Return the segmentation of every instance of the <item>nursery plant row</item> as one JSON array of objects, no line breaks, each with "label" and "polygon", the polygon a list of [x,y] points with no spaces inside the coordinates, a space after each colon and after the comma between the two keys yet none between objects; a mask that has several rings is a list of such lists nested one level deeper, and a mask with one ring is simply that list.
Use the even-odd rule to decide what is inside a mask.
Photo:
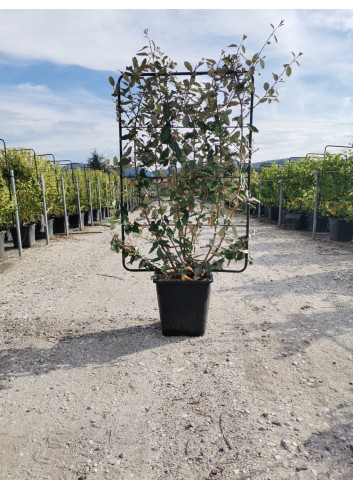
[{"label": "nursery plant row", "polygon": [[[36,239],[48,238],[57,233],[68,233],[70,228],[80,228],[85,225],[93,225],[94,221],[109,217],[119,195],[120,187],[120,180],[117,172],[112,169],[109,173],[84,166],[63,165],[58,162],[52,161],[45,156],[39,157],[25,149],[11,149],[4,150],[0,155],[0,256],[4,253],[6,241],[12,241],[15,247],[32,247]],[[17,227],[20,233],[20,240],[18,236]]]},{"label": "nursery plant row", "polygon": [[[26,149],[8,149],[0,154],[0,257],[4,252],[4,242],[12,240],[15,248],[18,244],[15,216],[15,209],[17,208],[23,246],[32,246],[36,239],[43,239],[57,233],[68,233],[69,228],[76,228],[89,225],[111,215],[117,199],[120,199],[120,180],[118,171],[113,170],[109,173],[82,166],[63,165],[44,157],[37,157]],[[296,229],[313,229],[317,232],[330,232],[331,239],[342,241],[351,241],[353,234],[353,154],[330,154],[326,153],[324,157],[308,157],[293,161],[288,161],[281,165],[275,163],[264,165],[252,172],[251,185],[251,195],[259,200],[259,204],[251,210],[252,214],[266,217],[287,228]],[[133,197],[127,179],[123,186],[125,191],[124,200],[129,206]],[[11,186],[11,169],[15,186],[16,204]],[[45,201],[47,220],[43,220],[43,196]]]},{"label": "nursery plant row", "polygon": [[282,165],[274,163],[261,166],[257,171],[252,171],[252,180],[251,195],[261,202],[251,212],[260,216],[264,216],[287,228],[302,229],[313,229],[317,232],[330,232],[331,239],[339,241],[351,241],[353,234],[353,153],[344,154],[326,154],[322,157],[307,157],[293,161],[287,161]]}]

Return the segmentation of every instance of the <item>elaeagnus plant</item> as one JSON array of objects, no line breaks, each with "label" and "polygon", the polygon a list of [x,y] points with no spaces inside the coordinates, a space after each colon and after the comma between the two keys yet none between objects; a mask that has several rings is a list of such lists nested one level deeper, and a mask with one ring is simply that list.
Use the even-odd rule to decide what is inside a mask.
[{"label": "elaeagnus plant", "polygon": [[[177,63],[164,54],[145,30],[147,43],[132,59],[132,64],[123,71],[117,84],[111,76],[109,80],[114,89],[113,95],[116,99],[117,117],[125,131],[120,135],[123,145],[123,153],[119,163],[134,190],[135,204],[131,212],[124,204],[119,206],[112,228],[118,223],[124,224],[124,235],[116,231],[110,243],[114,249],[140,268],[150,270],[157,279],[198,280],[208,278],[213,270],[221,270],[249,254],[248,240],[238,232],[234,218],[243,203],[252,201],[245,176],[245,171],[251,158],[250,132],[258,132],[250,120],[250,108],[256,109],[260,104],[278,101],[277,86],[292,74],[292,64],[298,64],[298,55],[292,54],[291,61],[282,66],[279,74],[275,74],[258,89],[254,82],[255,77],[265,69],[265,50],[272,41],[277,42],[276,32],[283,22],[275,28],[272,24],[270,34],[259,51],[249,56],[246,51],[244,35],[240,43],[228,46],[230,52],[222,51],[218,59],[203,58],[195,64],[185,61],[182,77],[177,69]],[[140,242],[149,244],[145,251],[138,246]],[[203,242],[203,229],[207,230],[207,243]],[[205,72],[205,76],[197,76],[201,72]]]}]

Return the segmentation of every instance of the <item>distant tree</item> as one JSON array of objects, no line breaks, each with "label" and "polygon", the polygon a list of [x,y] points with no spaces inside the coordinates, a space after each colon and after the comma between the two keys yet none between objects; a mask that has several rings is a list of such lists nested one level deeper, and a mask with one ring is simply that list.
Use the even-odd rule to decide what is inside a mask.
[{"label": "distant tree", "polygon": [[96,148],[92,153],[90,158],[87,159],[87,163],[90,168],[97,170],[102,170],[106,172],[110,171],[109,170],[108,168],[109,162],[108,158],[107,160],[103,155],[98,155]]}]

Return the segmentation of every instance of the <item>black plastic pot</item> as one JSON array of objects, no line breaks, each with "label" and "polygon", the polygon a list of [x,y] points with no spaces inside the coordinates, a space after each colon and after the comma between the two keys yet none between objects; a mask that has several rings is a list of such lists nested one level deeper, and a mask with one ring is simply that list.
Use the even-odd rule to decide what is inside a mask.
[{"label": "black plastic pot", "polygon": [[84,214],[84,225],[91,225],[92,221],[91,220],[91,212],[89,211],[85,211]]},{"label": "black plastic pot", "polygon": [[[328,228],[329,222],[327,217],[317,216],[316,228],[316,232],[328,232]],[[313,223],[314,213],[309,213],[308,216],[308,228],[311,232],[313,228]]]},{"label": "black plastic pot", "polygon": [[303,212],[299,211],[295,211],[293,212],[287,212],[285,216],[285,219],[284,224],[286,229],[298,230],[302,230],[307,228],[308,225],[307,214]]},{"label": "black plastic pot", "polygon": [[[35,223],[24,226],[20,226],[20,233],[22,245],[22,247],[32,247],[35,243]],[[15,227],[11,227],[10,229],[12,236],[13,241],[13,245],[16,249],[18,247],[17,228]]]},{"label": "black plastic pot", "polygon": [[[72,228],[79,228],[80,224],[80,214],[78,213],[77,213],[69,216],[69,227]],[[81,223],[82,227],[84,225],[85,213],[81,211]]]},{"label": "black plastic pot", "polygon": [[4,233],[0,231],[0,258],[5,252],[5,233]]},{"label": "black plastic pot", "polygon": [[208,280],[191,281],[171,280],[153,280],[156,285],[159,310],[162,331],[163,335],[170,336],[178,336],[182,335],[191,336],[202,336],[205,332],[208,310],[210,291],[210,286],[213,281],[213,276]]},{"label": "black plastic pot", "polygon": [[[35,228],[35,239],[45,239],[46,237],[45,227],[42,228],[40,222],[37,222]],[[53,236],[54,232],[54,219],[52,218],[50,219],[48,219],[48,232],[49,238]]]},{"label": "black plastic pot", "polygon": [[329,218],[330,239],[336,241],[351,242],[353,235],[353,221],[347,221],[343,219],[337,218]]},{"label": "black plastic pot", "polygon": [[100,219],[100,210],[98,209],[93,209],[93,221],[99,221]]},{"label": "black plastic pot", "polygon": [[279,212],[279,207],[275,206],[268,206],[268,218],[271,220],[278,220]]},{"label": "black plastic pot", "polygon": [[54,218],[54,227],[53,225],[54,234],[60,234],[65,233],[65,220],[64,216],[57,216],[55,217]]}]

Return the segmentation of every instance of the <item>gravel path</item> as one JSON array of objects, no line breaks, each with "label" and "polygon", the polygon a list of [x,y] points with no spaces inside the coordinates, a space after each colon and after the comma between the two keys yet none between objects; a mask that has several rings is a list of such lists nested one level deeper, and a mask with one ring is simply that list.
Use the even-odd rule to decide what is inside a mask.
[{"label": "gravel path", "polygon": [[254,264],[241,274],[217,274],[213,283],[206,334],[199,338],[162,336],[160,329],[155,286],[147,273],[133,273],[123,270],[120,257],[109,249],[110,231],[108,225],[99,225],[68,236],[55,236],[48,247],[39,241],[20,258],[9,250],[0,261],[0,350],[0,479],[5,480],[52,480],[103,479],[122,480],[249,479],[254,480],[353,479],[353,342],[352,337],[353,243],[341,244],[329,241],[325,234],[313,242],[308,232],[289,231],[252,219]]}]

